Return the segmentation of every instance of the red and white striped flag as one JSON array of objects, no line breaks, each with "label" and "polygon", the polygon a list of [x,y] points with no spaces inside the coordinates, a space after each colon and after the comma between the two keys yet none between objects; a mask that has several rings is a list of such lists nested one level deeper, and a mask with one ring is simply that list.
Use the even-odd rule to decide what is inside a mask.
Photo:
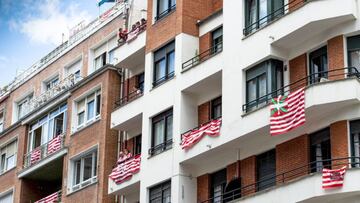
[{"label": "red and white striped flag", "polygon": [[272,104],[270,106],[271,111],[270,122],[270,133],[272,136],[282,134],[287,132],[295,128],[304,124],[305,122],[305,90],[306,89],[302,88],[286,96],[280,96],[272,100]]},{"label": "red and white striped flag", "polygon": [[42,199],[35,202],[36,203],[55,203],[60,202],[59,199],[59,192],[55,192],[57,193],[54,193]]},{"label": "red and white striped flag", "polygon": [[325,189],[341,187],[343,186],[345,171],[346,173],[346,166],[343,167],[339,169],[329,170],[331,169],[326,169],[324,168],[322,172],[322,187]]},{"label": "red and white striped flag", "polygon": [[47,151],[48,149],[47,154],[49,155],[57,151],[61,148],[61,137],[60,135],[56,137],[49,142],[48,141]]},{"label": "red and white striped flag", "polygon": [[41,159],[41,147],[38,147],[31,151],[30,163],[31,165],[37,162]]},{"label": "red and white striped flag", "polygon": [[132,158],[128,159],[121,163],[116,167],[112,170],[112,173],[108,176],[117,184],[119,184],[131,178],[133,175],[134,174],[140,171],[141,155],[137,155]]},{"label": "red and white striped flag", "polygon": [[220,132],[221,122],[222,124],[222,120],[221,118],[219,119],[213,120],[197,129],[193,130],[190,131],[182,135],[182,144],[181,142],[182,149],[188,149],[190,148],[202,139],[205,135],[212,136],[212,137],[219,136]]}]

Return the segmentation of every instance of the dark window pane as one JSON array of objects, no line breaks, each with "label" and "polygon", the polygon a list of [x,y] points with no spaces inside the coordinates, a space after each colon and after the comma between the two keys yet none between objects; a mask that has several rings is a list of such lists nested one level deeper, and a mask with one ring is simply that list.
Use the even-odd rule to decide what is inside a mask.
[{"label": "dark window pane", "polygon": [[85,181],[91,178],[92,176],[92,154],[89,155],[84,158],[84,168],[83,181]]},{"label": "dark window pane", "polygon": [[258,180],[257,190],[259,191],[275,185],[276,165],[275,150],[271,150],[269,151],[259,155],[256,157],[257,161],[256,168],[257,166],[257,182]]},{"label": "dark window pane", "polygon": [[101,95],[100,94],[98,95],[97,96],[96,102],[97,100],[96,107],[96,115],[100,115],[101,105]]},{"label": "dark window pane", "polygon": [[312,162],[311,167],[311,172],[314,172],[321,171],[323,167],[330,168],[331,168],[331,161],[322,161],[324,160],[331,159],[330,135],[330,133],[329,128],[326,128],[326,129],[313,133],[310,136],[310,162]]},{"label": "dark window pane", "polygon": [[157,62],[155,65],[155,81],[159,81],[159,80],[164,78],[166,74],[166,61],[167,60],[163,59],[162,60]]},{"label": "dark window pane", "polygon": [[174,73],[175,63],[175,52],[173,51],[169,53],[167,57],[168,61],[168,68],[167,66],[168,71],[168,75],[172,75]]}]

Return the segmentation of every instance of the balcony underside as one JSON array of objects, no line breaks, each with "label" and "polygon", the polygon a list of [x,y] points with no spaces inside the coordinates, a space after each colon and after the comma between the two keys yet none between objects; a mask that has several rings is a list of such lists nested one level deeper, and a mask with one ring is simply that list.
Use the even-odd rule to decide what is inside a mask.
[{"label": "balcony underside", "polygon": [[52,155],[41,160],[37,163],[29,167],[24,169],[18,173],[18,178],[24,178],[40,180],[56,180],[59,173],[60,174],[62,175],[63,163],[63,156],[67,153],[68,149],[64,148]]},{"label": "balcony underside", "polygon": [[358,202],[360,195],[360,182],[358,181],[360,177],[360,170],[356,168],[346,171],[344,184],[343,188],[326,190],[322,189],[322,177],[321,173],[318,173],[300,178],[284,185],[279,186],[275,186],[266,190],[244,198],[232,202],[236,203],[238,202],[245,203],[270,202],[275,202],[280,203],[287,202],[296,203],[294,202],[303,203],[312,203],[325,202],[329,203],[342,202]]},{"label": "balcony underside", "polygon": [[139,173],[132,175],[132,178],[120,184],[116,184],[113,180],[109,178],[109,186],[108,193],[114,195],[118,195],[131,196],[137,194],[137,197],[139,197],[140,193],[140,175]]},{"label": "balcony underside", "polygon": [[[241,117],[241,114],[238,121],[227,124],[225,119],[222,127],[220,136],[216,138],[205,137],[191,149],[180,157],[182,164],[190,170],[194,176],[207,173],[209,169],[219,169],[228,164],[234,162],[238,159],[244,159],[254,154],[258,154],[272,148],[276,145],[301,135],[311,133],[328,126],[337,121],[357,118],[360,111],[360,81],[353,78],[316,84],[307,88],[305,93],[306,115],[306,124],[283,135],[274,136],[270,136],[269,123],[270,111],[268,107],[264,107]],[[212,157],[210,160],[206,157]]]}]

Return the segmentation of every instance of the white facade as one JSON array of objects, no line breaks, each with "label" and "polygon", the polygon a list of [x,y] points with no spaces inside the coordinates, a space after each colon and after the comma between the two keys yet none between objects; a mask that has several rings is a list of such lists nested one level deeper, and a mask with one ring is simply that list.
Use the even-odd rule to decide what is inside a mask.
[{"label": "white facade", "polygon": [[[249,113],[243,113],[242,106],[245,102],[245,70],[269,58],[281,59],[285,65],[293,58],[305,52],[321,47],[328,40],[338,35],[351,36],[359,33],[360,23],[358,19],[360,4],[357,0],[318,0],[310,1],[296,11],[289,13],[267,26],[245,37],[243,33],[244,23],[244,1],[223,0],[223,14],[201,24],[199,29],[201,35],[223,25],[223,52],[188,70],[182,70],[182,63],[195,56],[198,46],[199,38],[182,33],[175,37],[175,74],[174,78],[152,89],[154,65],[153,53],[144,54],[145,34],[141,34],[136,41],[119,48],[119,64],[132,64],[126,60],[134,54],[138,60],[139,50],[143,50],[145,77],[145,89],[142,97],[114,111],[111,118],[112,128],[131,132],[134,128],[142,128],[142,154],[141,171],[129,182],[120,186],[109,183],[109,194],[125,194],[129,187],[139,192],[138,202],[149,202],[149,188],[164,181],[171,179],[171,203],[184,203],[197,202],[197,186],[196,177],[205,173],[214,172],[235,161],[272,149],[278,144],[306,133],[311,133],[339,120],[352,120],[360,117],[360,84],[358,79],[349,79],[313,85],[306,89],[306,114],[308,119],[305,125],[293,131],[286,136],[269,137],[269,109],[265,107]],[[326,193],[322,191],[319,185],[321,181],[320,175],[314,175],[269,191],[239,200],[239,202],[331,202],[329,198],[335,195],[342,195],[347,202],[355,202],[360,192],[358,183],[359,170],[348,171],[347,180],[348,185],[339,191]],[[180,145],[182,133],[197,126],[197,108],[200,104],[222,95],[222,122],[221,135],[216,138],[206,137],[188,151],[182,150]],[[151,157],[147,152],[151,146],[151,118],[169,108],[173,108],[173,148]],[[284,85],[289,84],[289,69],[284,74]],[[347,50],[343,59],[347,63]]]}]

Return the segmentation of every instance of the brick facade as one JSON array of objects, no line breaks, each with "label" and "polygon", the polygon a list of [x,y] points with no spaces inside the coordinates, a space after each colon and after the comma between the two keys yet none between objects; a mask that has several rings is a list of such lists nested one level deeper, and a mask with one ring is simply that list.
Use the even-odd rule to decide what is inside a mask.
[{"label": "brick facade", "polygon": [[212,37],[210,32],[205,34],[201,36],[200,35],[199,42],[199,54],[202,53],[211,48],[212,44],[211,46],[211,39]]},{"label": "brick facade", "polygon": [[205,123],[209,121],[210,119],[210,108],[211,104],[210,103],[212,102],[206,102],[198,106],[198,125],[204,124]]},{"label": "brick facade", "polygon": [[[280,144],[276,146],[276,174],[281,174],[292,170],[299,167],[305,166],[309,163],[310,153],[309,143],[309,139],[308,135],[303,135],[288,141]],[[283,178],[282,176],[278,178],[278,183],[289,181],[296,178],[308,174],[307,166],[291,173],[287,173]]]},{"label": "brick facade", "polygon": [[197,177],[197,202],[200,203],[209,199],[210,197],[210,183],[211,185],[210,175],[208,174],[207,174]]},{"label": "brick facade", "polygon": [[[242,184],[241,182],[242,187],[250,185],[255,183],[256,181],[256,156],[252,156],[240,161],[241,162],[241,178]],[[256,188],[254,184],[252,187],[249,187],[242,191],[242,194],[243,196],[251,194],[256,192]]]},{"label": "brick facade", "polygon": [[[307,55],[305,54],[301,54],[303,55],[298,56],[295,58],[290,60],[289,62],[290,80],[290,84],[291,84],[307,76]],[[292,89],[290,90],[295,90],[300,87],[303,87],[307,85],[307,80],[305,80],[303,81],[290,87]]]},{"label": "brick facade", "polygon": [[241,171],[241,162],[239,161],[234,163],[233,163],[229,165],[226,167],[227,171],[226,173],[227,175],[227,183],[228,183],[235,179],[240,177]]},{"label": "brick facade", "polygon": [[[349,148],[348,143],[348,128],[347,121],[345,120],[343,121],[339,121],[334,123],[330,125],[330,137],[331,153],[332,159],[349,157],[349,153],[348,152]],[[338,168],[343,166],[338,164],[343,164],[348,162],[344,162],[344,160],[340,160],[338,161],[333,161],[332,163],[334,168]]]},{"label": "brick facade", "polygon": [[[341,68],[345,68],[344,59],[344,42],[343,35],[340,35],[328,40],[328,48],[327,46],[328,54],[328,67],[329,71],[339,69],[343,70],[334,71],[329,73],[330,77],[329,78],[330,80],[334,80],[343,79],[345,75],[344,74],[344,70]],[[333,76],[331,78],[331,75],[335,75]]]}]

